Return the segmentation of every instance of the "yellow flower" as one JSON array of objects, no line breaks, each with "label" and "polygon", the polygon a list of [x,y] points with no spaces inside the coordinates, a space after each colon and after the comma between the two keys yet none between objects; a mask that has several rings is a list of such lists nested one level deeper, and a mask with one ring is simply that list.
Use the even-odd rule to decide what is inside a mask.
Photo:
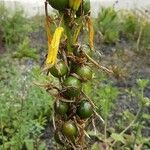
[{"label": "yellow flower", "polygon": [[46,61],[46,68],[50,68],[51,67],[55,64],[58,52],[60,41],[62,33],[64,30],[62,27],[57,27],[54,33],[53,37],[50,44],[49,40],[48,43],[48,53]]}]

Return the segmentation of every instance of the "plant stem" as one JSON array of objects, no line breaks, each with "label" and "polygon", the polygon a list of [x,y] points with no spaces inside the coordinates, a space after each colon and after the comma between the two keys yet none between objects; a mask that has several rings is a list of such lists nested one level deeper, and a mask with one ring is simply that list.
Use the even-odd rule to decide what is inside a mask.
[{"label": "plant stem", "polygon": [[48,16],[48,12],[47,5],[47,0],[45,3],[45,15]]},{"label": "plant stem", "polygon": [[108,69],[108,68],[105,67],[100,65],[101,64],[99,64],[88,55],[85,53],[85,55],[89,61],[91,61],[94,65],[100,69],[101,69],[107,73],[109,74],[113,74],[113,71]]},{"label": "plant stem", "polygon": [[[140,117],[141,113],[143,110],[143,105],[141,105],[133,121],[120,133],[120,135],[124,134],[129,128],[131,128],[138,119]],[[116,140],[112,143],[111,147],[113,147],[116,143],[117,141]]]},{"label": "plant stem", "polygon": [[[134,147],[136,142],[137,136],[138,134],[137,133],[139,128],[140,122],[140,121],[142,118],[143,111],[144,107],[143,101],[144,97],[144,88],[141,88],[141,95],[140,99],[141,103],[140,102],[140,107],[133,121],[119,134],[122,135],[123,134],[131,127],[138,121],[138,126],[135,137],[133,144],[133,148]],[[115,145],[116,141],[116,139],[111,146],[112,147]]]},{"label": "plant stem", "polygon": [[64,16],[64,24],[65,30],[67,37],[67,51],[68,53],[72,53],[73,52],[72,45],[73,44],[71,31],[71,27],[69,26],[70,20],[69,22],[70,18],[68,16]]},{"label": "plant stem", "polygon": [[120,134],[124,134],[130,127],[132,127],[135,122],[136,122],[140,115],[142,110],[142,107],[140,107],[136,115],[134,120],[128,125],[129,126],[125,128]]},{"label": "plant stem", "polygon": [[141,117],[138,123],[137,130],[136,129],[135,137],[133,143],[133,149],[135,149],[135,146],[136,142],[139,129],[140,125],[140,123]]},{"label": "plant stem", "polygon": [[141,111],[138,119],[139,119],[137,128],[134,140],[133,145],[133,149],[135,146],[136,142],[139,129],[142,118],[143,111],[144,107],[143,101],[144,97],[144,88],[142,88],[141,91],[141,97],[142,95],[141,99],[141,103],[142,101],[141,106]]},{"label": "plant stem", "polygon": [[140,30],[137,42],[136,47],[137,45],[137,51],[139,51],[139,47],[142,35],[144,25],[142,23]]},{"label": "plant stem", "polygon": [[107,119],[105,119],[104,130],[104,140],[106,143],[107,135]]}]

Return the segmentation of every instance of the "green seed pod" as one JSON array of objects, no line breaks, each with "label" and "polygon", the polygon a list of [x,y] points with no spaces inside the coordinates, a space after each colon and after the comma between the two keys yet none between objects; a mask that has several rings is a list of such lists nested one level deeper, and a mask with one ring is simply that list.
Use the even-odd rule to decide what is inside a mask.
[{"label": "green seed pod", "polygon": [[81,89],[82,86],[80,80],[75,77],[71,76],[69,76],[64,82],[63,84],[65,89],[65,92],[64,90],[63,95],[67,98],[71,98],[79,96]]},{"label": "green seed pod", "polygon": [[77,109],[77,114],[81,119],[85,119],[89,118],[92,114],[93,113],[93,109],[91,105],[88,101],[84,100],[85,101],[81,101]]},{"label": "green seed pod", "polygon": [[70,121],[66,122],[65,122],[62,127],[62,131],[63,135],[72,140],[77,136],[77,128],[74,122]]},{"label": "green seed pod", "polygon": [[55,109],[56,113],[61,114],[59,115],[64,115],[68,112],[69,108],[69,107],[68,103],[67,103],[60,101],[58,102],[60,103],[55,103]]},{"label": "green seed pod", "polygon": [[67,66],[64,61],[59,61],[58,63],[51,68],[50,69],[50,73],[55,77],[61,77],[67,74],[68,73],[68,69]]},{"label": "green seed pod", "polygon": [[76,72],[76,73],[83,81],[87,81],[92,79],[92,69],[88,66],[84,66],[86,65],[79,67]]},{"label": "green seed pod", "polygon": [[86,54],[91,57],[92,57],[92,51],[88,45],[83,45],[81,49],[74,49],[73,53],[75,53],[73,54],[79,57],[85,57],[85,53]]}]

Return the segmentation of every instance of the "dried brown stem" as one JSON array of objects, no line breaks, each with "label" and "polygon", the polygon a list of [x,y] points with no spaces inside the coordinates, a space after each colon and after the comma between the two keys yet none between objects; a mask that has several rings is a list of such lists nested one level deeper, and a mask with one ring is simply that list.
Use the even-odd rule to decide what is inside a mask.
[{"label": "dried brown stem", "polygon": [[105,123],[104,119],[94,110],[95,115],[103,122],[101,123]]},{"label": "dried brown stem", "polygon": [[96,136],[97,131],[94,118],[92,118],[92,123],[95,134]]},{"label": "dried brown stem", "polygon": [[97,109],[97,107],[94,103],[90,98],[89,96],[88,96],[82,91],[83,94],[88,100],[94,108],[95,109]]},{"label": "dried brown stem", "polygon": [[84,133],[90,140],[91,138],[85,130],[84,129]]},{"label": "dried brown stem", "polygon": [[52,119],[54,130],[56,130],[55,118],[54,111],[53,109]]},{"label": "dried brown stem", "polygon": [[48,11],[47,4],[47,0],[45,2],[45,12],[46,18],[48,15]]},{"label": "dried brown stem", "polygon": [[113,74],[113,71],[105,67],[100,65],[87,54],[85,52],[85,55],[89,61],[91,61],[94,65],[100,69],[101,69],[107,73],[109,74]]},{"label": "dried brown stem", "polygon": [[46,88],[48,90],[50,90],[57,89],[55,90],[59,91],[61,90],[57,87],[49,83],[47,84],[43,84],[35,82],[32,83],[38,86]]}]

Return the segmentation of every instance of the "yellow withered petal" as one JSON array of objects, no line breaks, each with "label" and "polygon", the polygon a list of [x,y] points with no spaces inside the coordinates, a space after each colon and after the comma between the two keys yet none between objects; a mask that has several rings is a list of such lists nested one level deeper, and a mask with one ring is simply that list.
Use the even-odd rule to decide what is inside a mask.
[{"label": "yellow withered petal", "polygon": [[88,28],[89,36],[89,45],[92,50],[94,50],[94,32],[93,23],[90,17],[87,17],[86,20]]},{"label": "yellow withered petal", "polygon": [[50,22],[51,24],[49,17],[47,15],[45,22],[46,31],[47,33],[48,43],[51,43],[52,37],[50,27]]},{"label": "yellow withered petal", "polygon": [[57,27],[55,31],[50,45],[49,41],[48,44],[48,53],[46,61],[46,68],[50,68],[51,67],[55,64],[56,60],[59,47],[61,36],[64,29],[61,27]]}]

